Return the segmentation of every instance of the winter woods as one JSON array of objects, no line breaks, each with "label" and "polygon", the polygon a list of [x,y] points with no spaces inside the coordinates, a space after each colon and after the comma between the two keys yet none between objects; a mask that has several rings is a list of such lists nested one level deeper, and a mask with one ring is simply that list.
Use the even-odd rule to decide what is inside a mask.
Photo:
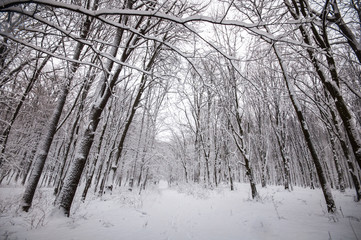
[{"label": "winter woods", "polygon": [[206,188],[213,188],[225,183],[234,191],[234,182],[246,182],[250,184],[251,198],[258,198],[258,188],[281,184],[291,192],[294,186],[322,188],[328,212],[336,211],[337,202],[333,199],[331,188],[343,191],[347,188],[355,188],[355,200],[361,199],[360,177],[361,157],[360,119],[361,105],[361,5],[359,1],[313,0],[277,1],[213,1],[207,4],[202,1],[114,1],[92,0],[27,1],[3,0],[0,4],[0,183],[26,185],[21,208],[28,212],[36,190],[41,187],[54,187],[54,206],[68,217],[76,193],[84,200],[89,192],[100,196],[120,187],[140,191],[164,178],[171,184],[182,182],[198,184]]}]

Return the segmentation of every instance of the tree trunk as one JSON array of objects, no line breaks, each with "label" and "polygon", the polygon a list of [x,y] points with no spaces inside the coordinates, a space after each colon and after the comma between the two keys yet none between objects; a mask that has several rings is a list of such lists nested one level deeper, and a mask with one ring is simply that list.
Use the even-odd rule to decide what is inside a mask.
[{"label": "tree trunk", "polygon": [[356,201],[360,201],[361,199],[361,185],[359,181],[359,179],[357,175],[357,168],[356,170],[354,164],[351,159],[350,152],[346,143],[345,139],[344,139],[335,114],[331,108],[330,110],[333,124],[335,127],[337,135],[338,138],[347,164],[349,174],[350,173],[353,184],[355,188],[356,194]]},{"label": "tree trunk", "polygon": [[[361,63],[361,45],[359,41],[357,39],[355,35],[347,25],[347,24],[343,19],[341,15],[340,11],[338,7],[337,1],[330,1],[331,6],[332,6],[334,17],[328,18],[337,25],[343,34],[349,45],[351,47],[358,59],[359,63]],[[357,10],[360,11],[360,9]]]},{"label": "tree trunk", "polygon": [[[38,78],[39,78],[40,74],[48,61],[50,59],[50,55],[48,55],[42,62],[40,66],[34,71],[33,75],[28,84],[25,91],[22,95],[20,100],[16,107],[14,112],[10,120],[8,125],[5,129],[0,137],[0,144],[1,148],[0,159],[0,168],[3,162],[3,157],[5,153],[8,138],[12,127],[14,123],[27,96],[29,94]],[[55,48],[54,52],[58,48]]]},{"label": "tree trunk", "polygon": [[[317,59],[313,49],[309,48],[308,47],[307,52],[318,75],[322,83],[335,101],[335,105],[340,117],[341,117],[343,123],[357,162],[361,169],[361,141],[359,133],[356,119],[351,111],[348,107],[338,86],[339,82],[339,78],[337,73],[337,69],[333,57],[328,41],[327,34],[324,29],[322,38],[318,33],[314,25],[311,25],[312,32],[317,42],[324,50],[332,80],[332,81],[327,80],[326,76],[323,71],[321,67],[322,66]],[[306,44],[312,45],[310,40],[311,38],[308,33],[302,25],[300,25],[299,29]],[[291,13],[296,20],[300,17],[292,9],[292,7],[289,2],[285,0],[285,3],[289,9]],[[308,17],[304,12],[304,17]],[[293,6],[298,9],[297,5]]]},{"label": "tree trunk", "polygon": [[34,168],[30,177],[23,196],[21,205],[23,210],[27,212],[31,206],[34,195],[36,189],[41,175],[44,167],[45,163],[52,141],[55,134],[58,121],[59,121],[62,110],[65,104],[66,98],[68,94],[68,84],[63,86],[62,92],[57,103],[56,107],[50,120],[47,129],[46,134],[44,134],[38,148],[37,152],[37,156],[35,160]]},{"label": "tree trunk", "polygon": [[244,160],[244,165],[246,169],[246,174],[248,178],[250,184],[252,195],[252,199],[256,199],[259,197],[256,186],[254,175],[252,168],[250,164],[250,160],[249,155],[247,151],[246,144],[244,139],[245,137],[244,130],[242,124],[242,118],[239,111],[239,105],[238,92],[236,80],[234,70],[230,70],[231,76],[231,81],[230,86],[234,104],[235,120],[235,125],[234,127],[231,121],[229,116],[228,119],[228,127],[231,130],[233,139],[239,152],[240,152]]},{"label": "tree trunk", "polygon": [[335,140],[333,136],[330,136],[330,141],[332,149],[332,153],[335,166],[337,174],[338,183],[338,187],[341,192],[345,192],[345,187],[344,176],[343,171],[339,162],[338,158],[335,144]]},{"label": "tree trunk", "polygon": [[[60,210],[65,216],[69,216],[72,203],[84,168],[92,145],[93,144],[95,132],[99,123],[101,115],[112,93],[112,91],[115,85],[119,80],[120,73],[123,68],[123,65],[118,65],[114,74],[114,75],[105,74],[103,78],[99,83],[97,96],[92,104],[85,130],[77,148],[77,152],[74,160],[71,165],[64,182],[64,186],[60,194],[60,197],[57,203]],[[123,29],[118,28],[115,40],[114,41],[114,46],[111,50],[111,54],[114,58],[117,53],[119,44],[120,45],[123,33]],[[124,49],[120,61],[125,62],[131,54],[134,48]],[[106,68],[110,72],[114,63],[111,59]],[[128,40],[136,43],[138,41],[133,39],[134,33]],[[110,79],[107,79],[109,75]]]},{"label": "tree trunk", "polygon": [[[114,166],[112,169],[112,178],[108,180],[110,180],[109,187],[111,187],[112,188],[114,183],[116,174],[115,174],[118,168],[120,158],[121,158],[125,140],[136,112],[141,101],[141,98],[145,90],[146,85],[147,81],[147,76],[143,73],[141,80],[139,88],[135,99],[134,100],[129,117],[128,117],[119,143],[117,149],[117,151],[115,155],[115,159]],[[158,55],[160,50],[161,44],[156,47],[147,65],[145,70],[148,71],[151,69]],[[136,166],[136,162],[135,161],[133,168],[133,175],[130,177],[133,179],[130,183],[130,188],[132,188],[133,187],[135,171]]]},{"label": "tree trunk", "polygon": [[[37,187],[50,147],[53,139],[56,132],[58,123],[69,91],[70,84],[80,64],[78,63],[73,63],[69,70],[69,75],[66,80],[66,83],[63,85],[60,97],[55,108],[52,116],[49,122],[49,126],[47,127],[46,132],[43,136],[41,142],[37,151],[37,157],[35,161],[34,168],[31,175],[23,196],[22,209],[27,212],[31,205],[35,191]],[[87,18],[83,24],[82,31],[80,35],[81,39],[85,39],[89,33],[91,22],[90,18]],[[79,60],[84,44],[80,42],[78,42],[75,48],[73,59],[75,60]]]},{"label": "tree trunk", "polygon": [[95,131],[100,120],[101,113],[111,94],[110,90],[107,90],[102,97],[99,104],[93,104],[89,117],[87,124],[87,127],[78,146],[74,161],[72,162],[65,179],[57,204],[62,211],[66,216],[69,216],[70,210],[71,205],[81,177],[91,147],[94,140]]},{"label": "tree trunk", "polygon": [[100,157],[100,153],[102,144],[104,137],[105,131],[108,124],[109,119],[111,110],[111,104],[110,104],[108,109],[108,113],[106,121],[104,123],[99,140],[96,157],[95,158],[89,168],[89,173],[86,180],[86,184],[83,191],[82,196],[82,201],[84,202],[86,198],[88,191],[91,185],[92,180],[95,172],[97,163]]},{"label": "tree trunk", "polygon": [[296,96],[291,82],[286,72],[286,69],[275,45],[273,43],[272,47],[277,58],[282,71],[284,81],[285,81],[288,92],[299,122],[306,142],[316,168],[316,170],[326,202],[328,212],[334,213],[337,209],[333,198],[329,184],[327,182],[326,177],[322,168],[322,164],[317,154],[305,119],[301,110],[301,107]]}]

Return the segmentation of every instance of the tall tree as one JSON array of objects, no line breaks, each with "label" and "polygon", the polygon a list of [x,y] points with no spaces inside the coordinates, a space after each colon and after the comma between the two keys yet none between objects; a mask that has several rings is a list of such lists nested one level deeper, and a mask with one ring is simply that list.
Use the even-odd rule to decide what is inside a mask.
[{"label": "tall tree", "polygon": [[326,178],[322,165],[321,161],[319,158],[315,148],[314,143],[310,134],[304,114],[302,113],[301,106],[298,100],[294,89],[291,80],[290,80],[283,62],[283,60],[277,48],[274,44],[272,47],[279,63],[281,68],[284,81],[285,81],[290,98],[295,111],[303,133],[306,142],[316,168],[317,173],[321,186],[327,206],[327,211],[333,213],[337,211],[336,206],[332,194],[331,190]]},{"label": "tall tree", "polygon": [[[37,150],[37,156],[34,164],[34,168],[30,177],[24,193],[21,205],[23,210],[27,212],[31,206],[34,195],[36,189],[45,164],[46,159],[48,155],[50,147],[56,131],[61,114],[65,104],[71,82],[80,64],[75,62],[71,64],[67,77],[62,87],[61,92],[53,113],[45,130]],[[80,39],[86,39],[89,33],[90,28],[91,24],[91,18],[87,17],[83,23],[81,29]],[[76,46],[74,50],[73,60],[77,61],[80,58],[84,45],[83,43],[79,41]],[[97,5],[95,2],[95,6]]]}]

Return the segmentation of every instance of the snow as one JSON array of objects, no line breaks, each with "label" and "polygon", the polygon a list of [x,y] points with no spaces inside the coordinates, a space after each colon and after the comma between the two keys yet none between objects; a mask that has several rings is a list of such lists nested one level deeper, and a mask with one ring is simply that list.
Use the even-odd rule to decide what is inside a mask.
[{"label": "snow", "polygon": [[[309,48],[313,48],[313,46],[308,45],[302,42],[299,42],[293,39],[288,38],[284,38],[284,35],[277,36],[265,31],[259,29],[264,23],[260,22],[256,23],[249,23],[237,20],[233,20],[215,19],[212,17],[199,15],[195,15],[184,18],[181,18],[173,15],[160,12],[158,10],[152,11],[147,11],[127,9],[108,9],[106,8],[93,11],[87,9],[79,6],[78,5],[62,3],[57,1],[49,0],[37,0],[31,2],[35,3],[42,4],[59,8],[62,8],[81,13],[98,18],[105,22],[114,26],[120,26],[114,21],[109,20],[103,17],[109,15],[127,15],[142,16],[155,17],[160,19],[164,19],[175,23],[184,25],[188,23],[197,22],[204,22],[214,24],[220,24],[225,25],[236,26],[244,28],[257,35],[262,36],[268,39],[273,40],[289,43]],[[15,11],[17,9],[10,7],[14,4],[19,4],[19,1],[11,0],[3,0],[2,9]],[[119,64],[123,65],[123,63],[119,63],[119,61],[115,61]],[[134,68],[139,71],[140,69]]]},{"label": "snow", "polygon": [[327,214],[321,190],[312,190],[304,188],[295,187],[293,192],[284,191],[282,187],[270,186],[266,188],[258,188],[261,196],[259,201],[250,200],[250,190],[248,184],[236,184],[236,191],[230,191],[227,186],[222,186],[213,190],[207,190],[199,186],[184,185],[169,187],[167,181],[160,181],[158,186],[144,191],[139,196],[139,191],[130,192],[125,189],[115,189],[112,195],[106,195],[101,198],[91,196],[84,204],[77,200],[70,218],[62,217],[54,214],[52,203],[52,189],[42,189],[37,193],[32,210],[28,213],[21,212],[16,208],[24,188],[0,188],[0,239],[26,239],[30,240],[53,239],[140,239],[195,239],[199,240],[226,239],[322,239],[361,239],[361,204],[353,201],[353,190],[348,189],[345,193],[333,192],[338,209],[337,217]]}]

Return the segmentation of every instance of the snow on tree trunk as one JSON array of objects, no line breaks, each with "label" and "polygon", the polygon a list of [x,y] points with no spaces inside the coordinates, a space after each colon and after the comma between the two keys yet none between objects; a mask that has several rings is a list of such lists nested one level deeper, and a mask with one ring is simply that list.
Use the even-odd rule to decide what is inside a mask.
[{"label": "snow on tree trunk", "polygon": [[[69,216],[72,203],[83,171],[92,145],[93,144],[95,132],[100,121],[101,114],[112,94],[112,90],[116,83],[123,68],[123,65],[118,65],[115,72],[112,76],[105,74],[102,80],[99,82],[98,89],[95,100],[92,105],[86,125],[87,126],[77,147],[75,158],[71,165],[64,181],[64,185],[60,193],[60,196],[56,203],[56,204],[63,213],[64,215]],[[114,41],[115,45],[111,50],[112,55],[115,57],[117,50],[122,38],[123,29],[118,28],[115,40]],[[133,49],[125,49],[122,54],[121,59],[124,63],[131,54]],[[106,68],[109,72],[113,66],[114,62],[110,60]],[[130,40],[134,38],[131,37]]]},{"label": "snow on tree trunk", "polygon": [[[31,205],[32,200],[37,186],[42,172],[44,167],[47,156],[53,139],[56,132],[57,127],[69,90],[70,84],[76,72],[80,65],[79,63],[72,63],[70,67],[68,75],[62,88],[61,96],[60,96],[55,109],[54,110],[52,117],[46,130],[45,129],[46,134],[44,135],[42,140],[37,151],[37,157],[34,165],[34,169],[31,175],[23,197],[22,208],[24,211],[28,211]],[[81,31],[80,38],[85,39],[89,32],[91,23],[91,19],[87,18],[84,22]],[[79,41],[75,47],[73,58],[75,60],[79,60],[84,44]]]},{"label": "snow on tree trunk", "polygon": [[100,154],[103,141],[106,128],[107,128],[110,116],[112,104],[109,104],[108,113],[105,123],[104,122],[103,126],[99,140],[96,156],[91,165],[90,166],[89,172],[86,180],[86,184],[83,191],[82,196],[82,201],[85,201],[88,191],[91,185],[94,174],[96,169],[97,163],[100,157]]},{"label": "snow on tree trunk", "polygon": [[[347,24],[342,17],[340,11],[338,7],[337,1],[330,1],[330,3],[332,7],[334,16],[328,19],[336,24],[342,32],[344,37],[345,37],[349,45],[353,50],[358,59],[359,63],[361,63],[361,44],[357,39],[357,38],[350,28],[349,28]],[[361,9],[357,8],[355,3],[353,3],[353,7],[359,12],[358,14],[360,14],[360,10]],[[357,0],[358,4],[360,4],[359,0],[358,2]]]},{"label": "snow on tree trunk", "polygon": [[[347,135],[349,139],[354,155],[359,166],[361,169],[361,140],[356,118],[353,113],[349,108],[346,103],[343,97],[340,89],[338,85],[340,81],[338,76],[334,59],[331,51],[329,42],[328,41],[327,32],[324,31],[321,36],[316,29],[314,25],[311,25],[313,34],[321,48],[326,52],[325,56],[326,56],[328,67],[331,77],[331,81],[327,79],[326,75],[322,69],[322,65],[316,57],[317,55],[312,48],[307,48],[307,52],[318,75],[322,83],[330,94],[334,100],[337,111],[339,114],[345,127]],[[306,44],[311,45],[311,40],[312,38],[303,25],[299,25],[299,29],[302,35],[303,39]],[[292,9],[292,7],[289,2],[285,0],[285,3],[293,16],[296,20],[300,18]],[[309,17],[306,12],[302,12],[303,16],[307,18]],[[338,10],[337,3],[336,5],[332,5],[337,12]],[[296,9],[298,8],[295,1],[293,2]],[[355,53],[357,54],[357,50]]]},{"label": "snow on tree trunk", "polygon": [[57,125],[59,121],[69,90],[68,89],[68,84],[63,86],[61,95],[51,118],[45,134],[44,134],[40,143],[38,147],[37,154],[34,165],[34,168],[30,176],[23,196],[21,205],[23,210],[27,212],[31,206],[32,201],[41,175],[43,170],[48,153],[53,140],[53,138],[56,132]]},{"label": "snow on tree trunk", "polygon": [[352,181],[355,188],[356,194],[356,201],[360,201],[361,199],[361,187],[358,176],[357,175],[357,170],[356,170],[353,162],[350,158],[350,152],[344,138],[343,138],[341,130],[335,114],[331,109],[332,120],[335,127],[342,150],[347,164],[348,170],[351,176]]},{"label": "snow on tree trunk", "polygon": [[[87,123],[87,127],[84,132],[77,148],[75,158],[71,164],[65,179],[59,198],[56,203],[65,215],[69,217],[70,209],[71,205],[74,197],[84,168],[86,163],[87,158],[89,154],[94,138],[95,131],[100,120],[101,113],[107,102],[112,93],[108,89],[101,98],[99,103],[94,103],[91,109]],[[104,85],[107,83],[103,83]]]},{"label": "snow on tree trunk", "polygon": [[8,125],[5,129],[0,137],[0,145],[1,149],[0,158],[0,168],[3,162],[3,157],[5,153],[8,138],[10,134],[11,129],[18,115],[27,96],[33,88],[34,84],[38,79],[42,70],[50,59],[50,55],[47,55],[39,67],[34,71],[33,75],[28,84],[25,91],[22,95],[20,100],[16,107],[12,117]]},{"label": "snow on tree trunk", "polygon": [[294,91],[293,86],[286,72],[286,68],[285,67],[282,59],[278,52],[278,51],[275,45],[271,45],[277,58],[282,71],[284,81],[285,81],[288,92],[293,106],[295,111],[302,130],[303,135],[309,150],[311,154],[312,159],[316,168],[316,170],[321,186],[327,206],[328,212],[333,213],[337,211],[336,207],[331,191],[331,189],[327,181],[323,170],[321,161],[318,156],[312,139],[305,119],[301,110],[301,106],[296,96]]}]

